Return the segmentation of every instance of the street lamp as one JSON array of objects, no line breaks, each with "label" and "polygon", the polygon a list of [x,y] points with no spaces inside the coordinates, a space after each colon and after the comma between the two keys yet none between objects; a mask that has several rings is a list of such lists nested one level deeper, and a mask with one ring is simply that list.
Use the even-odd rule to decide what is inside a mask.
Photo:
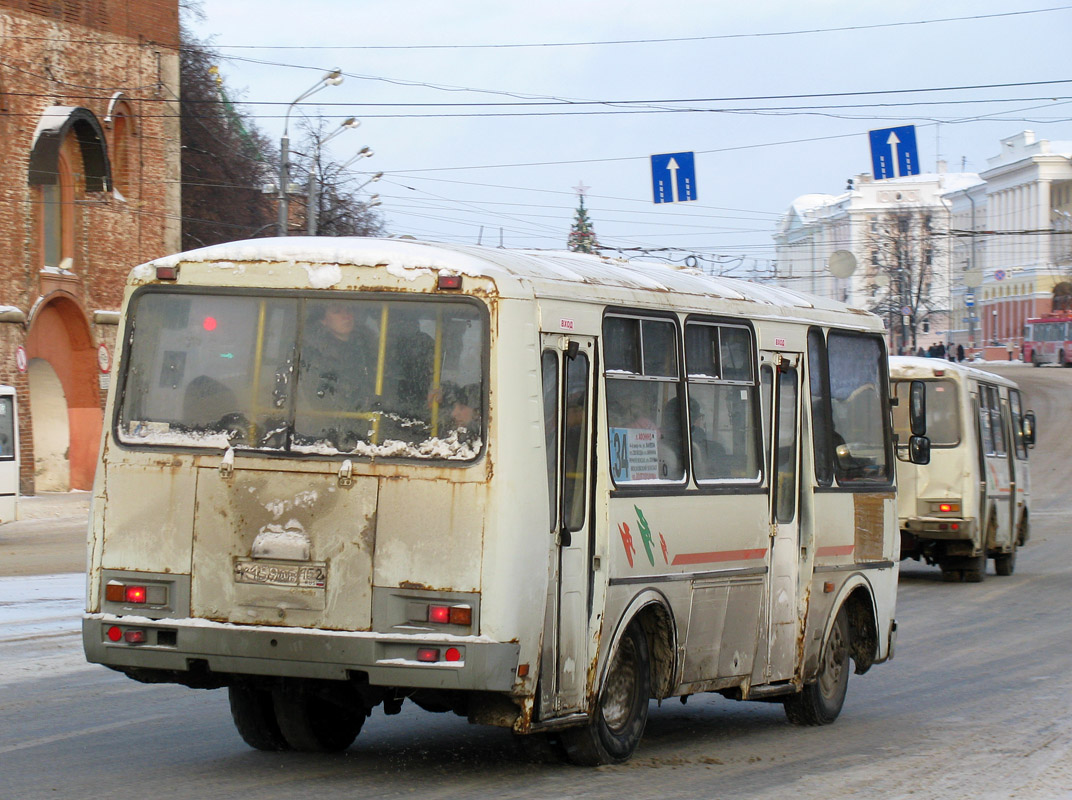
[{"label": "street lamp", "polygon": [[327,86],[336,86],[342,83],[343,77],[340,69],[335,69],[321,77],[313,87],[303,93],[288,105],[284,120],[284,129],[281,141],[280,166],[279,170],[278,236],[287,236],[288,219],[289,149],[288,127],[290,114],[294,106]]},{"label": "street lamp", "polygon": [[364,182],[354,190],[358,193],[371,183],[379,181],[384,175],[382,171],[376,173],[370,178]]},{"label": "street lamp", "polygon": [[355,129],[360,126],[361,122],[352,116],[342,122],[339,128],[317,141],[309,169],[307,189],[307,222],[306,231],[308,236],[315,236],[317,232],[318,192],[317,167],[319,162],[320,152],[323,145],[344,131]]},{"label": "street lamp", "polygon": [[[362,158],[371,157],[375,154],[370,147],[365,146],[352,157],[341,165],[339,168],[340,171],[344,170],[352,164]],[[378,174],[382,177],[382,172]],[[378,180],[378,178],[374,178],[374,180]]]}]

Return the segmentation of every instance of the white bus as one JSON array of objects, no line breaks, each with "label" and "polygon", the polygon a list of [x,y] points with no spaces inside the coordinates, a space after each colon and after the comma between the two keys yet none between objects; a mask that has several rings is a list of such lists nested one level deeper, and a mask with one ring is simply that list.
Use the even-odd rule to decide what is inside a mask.
[{"label": "white bus", "polygon": [[650,700],[715,691],[733,699],[782,701],[790,720],[803,724],[831,723],[842,708],[852,659],[859,674],[893,656],[899,545],[887,359],[880,320],[864,311],[790,292],[657,264],[627,263],[581,254],[525,252],[388,240],[290,238],[214,246],[143,265],[130,273],[93,506],[84,644],[87,657],[142,681],[228,689],[235,726],[248,745],[265,750],[340,750],[348,747],[375,706],[395,714],[405,700],[525,734],[549,734],[576,764],[620,763],[633,754],[645,725]]},{"label": "white bus", "polygon": [[[1028,451],[1035,441],[1035,416],[1026,410],[1017,383],[999,375],[940,359],[913,357],[891,357],[890,373],[895,396],[906,397],[912,381],[925,383],[927,431],[932,447],[929,465],[910,464],[906,448],[899,447],[898,476],[898,513],[902,539],[902,556],[941,567],[943,580],[977,582],[984,580],[988,558],[993,558],[996,575],[1008,576],[1014,572],[1017,548],[1024,545],[1029,538],[1030,482]],[[907,441],[909,423],[903,402],[895,408],[895,429],[901,441]]]}]

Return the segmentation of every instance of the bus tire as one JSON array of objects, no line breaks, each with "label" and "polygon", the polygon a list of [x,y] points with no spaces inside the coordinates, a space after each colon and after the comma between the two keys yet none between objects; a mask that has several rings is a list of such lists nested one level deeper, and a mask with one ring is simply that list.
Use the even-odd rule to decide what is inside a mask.
[{"label": "bus tire", "polygon": [[963,582],[963,574],[961,570],[955,566],[950,559],[945,559],[939,563],[943,582]]},{"label": "bus tire", "polygon": [[996,555],[994,559],[995,565],[995,571],[998,576],[1010,576],[1014,573],[1016,559],[1017,547],[1015,540],[1009,552]]},{"label": "bus tire", "polygon": [[987,553],[984,547],[977,556],[964,559],[962,573],[964,582],[971,583],[984,582],[986,575]]},{"label": "bus tire", "polygon": [[281,732],[292,749],[305,752],[341,752],[351,745],[363,726],[366,715],[341,706],[303,685],[275,688],[273,695],[275,713]]},{"label": "bus tire", "polygon": [[847,610],[843,605],[838,613],[820,659],[820,666],[817,678],[813,683],[806,684],[800,692],[786,697],[782,703],[787,717],[792,724],[813,726],[829,724],[835,721],[840,713],[846,696],[850,669],[850,632]]},{"label": "bus tire", "polygon": [[280,730],[275,714],[272,693],[268,690],[239,685],[228,686],[229,704],[234,725],[242,739],[252,748],[264,751],[280,751],[289,750],[290,746]]},{"label": "bus tire", "polygon": [[647,639],[638,622],[634,620],[628,626],[619,642],[596,706],[590,714],[587,726],[562,730],[561,741],[571,762],[583,766],[623,763],[631,757],[642,737],[647,718],[650,693],[650,665]]}]

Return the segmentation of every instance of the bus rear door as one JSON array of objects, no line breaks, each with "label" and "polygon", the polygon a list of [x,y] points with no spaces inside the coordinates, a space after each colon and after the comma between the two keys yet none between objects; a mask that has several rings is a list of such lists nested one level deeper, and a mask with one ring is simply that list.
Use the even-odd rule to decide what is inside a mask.
[{"label": "bus rear door", "polygon": [[540,676],[541,718],[545,719],[584,709],[588,668],[588,628],[591,549],[590,488],[593,379],[596,340],[592,337],[544,334],[542,344],[543,393],[548,476],[550,534],[553,540]]}]

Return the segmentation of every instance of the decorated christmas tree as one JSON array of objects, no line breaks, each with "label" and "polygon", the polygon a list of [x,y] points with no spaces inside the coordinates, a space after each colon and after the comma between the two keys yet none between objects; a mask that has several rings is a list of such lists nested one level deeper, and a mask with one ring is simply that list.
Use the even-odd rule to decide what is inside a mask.
[{"label": "decorated christmas tree", "polygon": [[570,251],[589,253],[597,253],[600,249],[593,226],[584,203],[585,193],[589,188],[582,183],[573,189],[579,194],[579,203],[573,224],[567,240],[567,246]]}]

